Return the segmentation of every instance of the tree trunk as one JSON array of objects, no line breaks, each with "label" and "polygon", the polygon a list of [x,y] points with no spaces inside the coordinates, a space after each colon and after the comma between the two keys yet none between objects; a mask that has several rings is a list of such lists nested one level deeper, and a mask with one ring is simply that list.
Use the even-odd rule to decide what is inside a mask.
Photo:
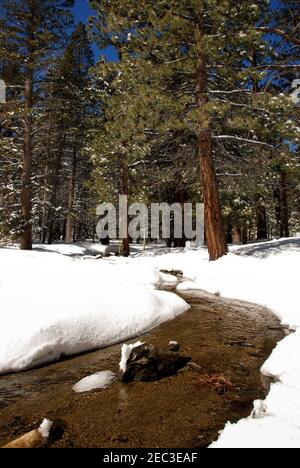
[{"label": "tree trunk", "polygon": [[281,197],[282,203],[281,205],[282,209],[282,213],[281,217],[282,221],[282,237],[289,237],[290,235],[289,224],[289,218],[288,197],[288,191],[287,174],[285,170],[286,169],[281,168],[280,176],[281,180],[280,179],[281,185]]},{"label": "tree trunk", "polygon": [[[175,203],[177,203],[181,205],[182,209],[182,226],[184,226],[184,203],[186,199],[185,195],[182,189],[178,188],[176,189],[175,190]],[[186,246],[187,241],[185,236],[184,229],[183,229],[181,234],[181,238],[175,238],[175,218],[173,221],[173,230],[174,244],[174,248],[185,248]]]},{"label": "tree trunk", "polygon": [[240,226],[238,223],[234,223],[233,227],[232,228],[232,238],[233,244],[238,245],[242,244],[242,231]]},{"label": "tree trunk", "polygon": [[72,165],[72,171],[69,188],[68,213],[66,229],[66,233],[65,242],[70,245],[73,241],[74,225],[74,217],[73,210],[75,194],[76,179],[77,163],[76,150],[74,150]]},{"label": "tree trunk", "polygon": [[228,217],[225,227],[226,240],[227,244],[231,244],[232,242],[232,222]]},{"label": "tree trunk", "polygon": [[283,230],[282,217],[281,198],[281,192],[279,188],[276,188],[274,192],[275,213],[276,223],[276,236],[281,237],[283,237]]},{"label": "tree trunk", "polygon": [[25,108],[24,129],[23,156],[23,169],[22,180],[21,203],[21,209],[24,226],[21,235],[21,250],[32,250],[32,184],[31,180],[32,174],[32,118],[31,114],[33,106],[33,70],[31,65],[29,63],[25,85]]},{"label": "tree trunk", "polygon": [[274,191],[275,207],[276,220],[277,230],[277,235],[281,237],[290,237],[289,220],[289,215],[288,198],[289,196],[288,191],[288,187],[287,174],[284,168],[280,167],[279,166],[280,183],[279,187]]},{"label": "tree trunk", "polygon": [[210,261],[215,261],[228,253],[228,249],[224,232],[221,208],[218,191],[212,152],[212,140],[210,130],[204,130],[200,132],[199,144],[201,175],[203,187],[203,193],[205,212],[205,221],[206,241],[208,249]]},{"label": "tree trunk", "polygon": [[198,41],[198,46],[197,83],[197,103],[199,115],[199,134],[198,138],[201,176],[203,188],[203,193],[205,212],[205,223],[206,241],[208,249],[210,261],[215,261],[228,253],[228,250],[222,216],[221,206],[213,157],[213,145],[212,134],[206,113],[204,109],[207,102],[208,79],[207,76],[207,59],[203,52],[203,46],[202,42],[203,38],[202,21],[200,21],[199,28],[200,36],[202,40]]},{"label": "tree trunk", "polygon": [[257,240],[266,240],[267,238],[267,217],[266,208],[265,206],[261,204],[257,206],[256,211],[257,217],[256,215],[257,233]]},{"label": "tree trunk", "polygon": [[43,205],[42,209],[41,230],[41,240],[42,244],[45,244],[47,235],[47,215],[48,211],[47,207],[48,203],[48,184],[49,170],[48,161],[50,161],[50,149],[48,149],[47,154],[47,160],[45,165],[44,180],[44,188]]},{"label": "tree trunk", "polygon": [[51,160],[51,132],[52,128],[51,123],[51,119],[50,117],[48,124],[47,155],[45,164],[44,179],[44,192],[42,213],[41,230],[41,241],[44,245],[46,242],[48,228],[47,223],[48,223],[49,205],[49,163]]},{"label": "tree trunk", "polygon": [[[121,156],[121,169],[120,173],[121,179],[121,195],[124,195],[128,197],[129,192],[128,177],[128,164],[127,157],[125,156]],[[122,254],[125,258],[130,256],[130,243],[128,229],[128,206],[127,208],[127,213],[122,213],[125,217],[125,222],[126,226],[123,228],[125,229],[123,233],[119,234],[122,235],[122,239],[123,249]]]},{"label": "tree trunk", "polygon": [[[267,216],[266,209],[264,205],[258,204],[256,208],[256,218],[257,236],[257,240],[266,240],[268,236],[267,221]],[[258,65],[258,52],[255,50],[253,50],[252,55],[252,66],[254,70]],[[253,93],[256,94],[259,92],[258,80],[256,76],[252,77],[253,85]]]},{"label": "tree trunk", "polygon": [[244,222],[242,229],[242,242],[243,244],[247,244],[248,242],[249,237],[248,228],[246,224],[246,222]]},{"label": "tree trunk", "polygon": [[48,219],[48,244],[51,245],[53,241],[54,237],[55,224],[56,220],[57,195],[59,184],[59,178],[61,169],[61,165],[63,156],[63,150],[65,143],[65,136],[61,138],[60,145],[57,152],[55,159],[53,163],[51,178],[51,185],[52,190],[50,200],[50,205]]}]

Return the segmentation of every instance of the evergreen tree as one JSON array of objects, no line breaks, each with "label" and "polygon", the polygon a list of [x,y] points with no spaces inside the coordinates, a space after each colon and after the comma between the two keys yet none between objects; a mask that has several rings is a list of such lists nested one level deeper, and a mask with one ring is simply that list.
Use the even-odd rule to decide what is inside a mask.
[{"label": "evergreen tree", "polygon": [[[45,166],[45,183],[43,189],[43,213],[42,218],[43,242],[47,236],[49,244],[57,237],[56,228],[59,225],[57,215],[64,226],[58,237],[65,237],[68,243],[72,242],[74,231],[76,191],[80,192],[84,191],[84,185],[87,174],[89,163],[83,151],[88,134],[90,122],[93,111],[89,88],[91,84],[89,71],[93,63],[93,54],[85,26],[81,22],[72,34],[63,55],[54,68],[48,75],[44,86],[45,98],[44,106],[41,110],[41,120],[45,115],[49,123],[45,128],[43,149],[52,148],[46,159]],[[68,200],[67,204],[63,203],[66,198]],[[49,139],[53,141],[49,146]]]},{"label": "evergreen tree", "polygon": [[0,238],[15,238],[19,232],[19,219],[18,212],[21,189],[20,178],[21,174],[20,167],[20,162],[22,154],[21,137],[18,123],[20,118],[21,108],[19,101],[21,91],[20,82],[21,72],[17,62],[14,58],[13,47],[10,55],[1,57],[0,66],[0,78],[5,82],[6,103],[0,103]]},{"label": "evergreen tree", "polygon": [[[192,128],[197,138],[198,151],[200,163],[203,197],[205,206],[206,238],[211,260],[215,260],[227,252],[213,156],[219,138],[239,140],[234,128],[233,135],[217,135],[220,119],[226,119],[230,124],[231,110],[238,107],[239,102],[234,102],[234,98],[240,99],[240,94],[245,94],[246,80],[245,65],[249,60],[249,49],[261,47],[261,34],[256,31],[256,23],[266,5],[265,1],[257,1],[249,5],[243,2],[238,4],[232,1],[184,1],[154,2],[145,0],[138,3],[127,0],[118,5],[109,1],[93,2],[92,4],[99,12],[98,26],[101,46],[112,44],[119,52],[120,60],[124,63],[135,63],[139,68],[139,81],[150,94],[153,100],[158,98],[152,87],[161,95],[160,111],[166,118],[164,124],[171,130]],[[119,80],[127,81],[126,74],[120,74]],[[250,136],[249,143],[254,140]],[[145,122],[145,128],[149,127]]]},{"label": "evergreen tree", "polygon": [[65,27],[70,24],[71,16],[69,8],[74,4],[74,0],[47,0],[43,1],[33,0],[3,0],[1,4],[0,31],[1,55],[6,57],[13,51],[13,58],[18,64],[22,72],[20,83],[23,87],[22,99],[23,107],[22,119],[23,123],[22,138],[23,153],[22,158],[22,173],[21,204],[22,220],[21,249],[32,249],[32,200],[33,196],[32,187],[33,146],[34,108],[38,101],[38,84],[49,65],[49,59],[51,60],[61,46],[65,36]]}]

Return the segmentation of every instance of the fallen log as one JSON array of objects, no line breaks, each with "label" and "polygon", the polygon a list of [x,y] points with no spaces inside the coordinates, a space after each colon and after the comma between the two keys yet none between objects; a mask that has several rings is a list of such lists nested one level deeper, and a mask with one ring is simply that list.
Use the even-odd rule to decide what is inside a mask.
[{"label": "fallen log", "polygon": [[49,440],[50,435],[52,431],[53,425],[54,424],[50,421],[45,418],[40,427],[30,432],[11,442],[3,447],[1,448],[14,449],[38,448],[43,447]]}]

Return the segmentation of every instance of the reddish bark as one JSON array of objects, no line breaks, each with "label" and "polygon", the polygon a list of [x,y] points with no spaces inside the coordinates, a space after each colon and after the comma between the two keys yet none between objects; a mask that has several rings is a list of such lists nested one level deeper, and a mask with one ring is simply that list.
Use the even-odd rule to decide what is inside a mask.
[{"label": "reddish bark", "polygon": [[[223,223],[221,206],[213,156],[213,143],[212,134],[207,117],[205,114],[204,108],[207,103],[208,80],[207,71],[207,58],[202,51],[202,44],[198,44],[198,60],[196,76],[197,84],[197,103],[199,114],[199,119],[198,123],[199,129],[199,133],[198,137],[199,147],[200,169],[203,189],[203,195],[205,211],[205,229],[206,241],[209,253],[210,261],[215,261],[228,253],[228,249],[226,241],[226,237]],[[200,37],[203,37],[202,32],[202,23],[200,19],[199,26]]]}]

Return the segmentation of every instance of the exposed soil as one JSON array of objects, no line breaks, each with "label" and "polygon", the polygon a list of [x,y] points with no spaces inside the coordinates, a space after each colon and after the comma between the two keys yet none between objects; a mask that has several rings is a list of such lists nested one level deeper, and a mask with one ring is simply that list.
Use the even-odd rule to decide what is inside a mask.
[{"label": "exposed soil", "polygon": [[[120,345],[68,359],[42,368],[18,374],[0,377],[0,446],[38,426],[44,417],[62,422],[65,430],[62,439],[51,443],[49,447],[122,448],[146,447],[151,448],[195,448],[206,447],[215,440],[227,421],[234,422],[250,414],[255,399],[265,398],[271,382],[260,374],[260,368],[284,333],[278,321],[269,311],[254,305],[221,299],[198,291],[182,295],[192,306],[191,310],[171,322],[164,324],[140,339],[163,349],[167,348],[170,340],[178,341],[181,345],[181,351],[192,357],[194,362],[201,366],[203,376],[193,369],[186,369],[175,376],[153,383],[133,383],[129,384],[115,383],[108,389],[84,394],[75,394],[71,388],[78,380],[97,371],[106,370],[117,371],[120,354]],[[216,387],[210,377],[222,375],[229,383],[224,394],[223,387]]]}]

